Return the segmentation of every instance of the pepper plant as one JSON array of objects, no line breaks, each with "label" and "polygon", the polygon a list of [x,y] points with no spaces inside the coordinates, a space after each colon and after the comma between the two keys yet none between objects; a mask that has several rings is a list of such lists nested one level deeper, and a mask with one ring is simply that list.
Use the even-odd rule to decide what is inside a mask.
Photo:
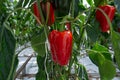
[{"label": "pepper plant", "polygon": [[23,45],[30,42],[31,46],[36,53],[35,54],[37,58],[38,69],[38,73],[36,75],[36,80],[89,80],[89,76],[85,66],[78,61],[85,56],[89,58],[98,68],[100,76],[100,80],[111,80],[115,77],[116,73],[116,69],[120,70],[120,45],[119,47],[120,41],[119,25],[120,23],[120,2],[117,0],[86,0],[89,6],[84,5],[82,0],[18,0],[20,1],[15,0],[11,1],[7,0],[3,0],[0,4],[0,41],[0,80],[15,80],[16,76],[15,72],[18,65],[18,54],[16,50],[19,46]]}]

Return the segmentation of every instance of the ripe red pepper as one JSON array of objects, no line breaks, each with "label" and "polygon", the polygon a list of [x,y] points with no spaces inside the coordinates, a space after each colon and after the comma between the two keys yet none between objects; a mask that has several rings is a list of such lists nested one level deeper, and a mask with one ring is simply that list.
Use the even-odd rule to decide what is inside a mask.
[{"label": "ripe red pepper", "polygon": [[[100,10],[97,10],[96,13],[96,20],[100,23],[100,27],[102,32],[106,32],[109,31],[110,27],[107,21],[107,20],[103,14]],[[103,10],[108,16],[111,22],[112,22],[112,21],[114,17],[115,12],[116,10],[114,6],[106,5],[102,6],[99,6],[99,8]]]},{"label": "ripe red pepper", "polygon": [[[49,26],[53,24],[55,22],[54,9],[51,3],[49,2],[47,2],[43,3],[45,2],[40,2],[40,7],[41,5],[43,15],[46,21],[47,15],[49,13],[47,25]],[[39,12],[38,5],[37,7],[37,3],[36,1],[33,5],[33,9],[35,16],[39,19],[42,24],[45,22],[42,22],[40,13]],[[50,4],[50,8],[49,12],[48,12],[47,8],[48,10],[47,5]],[[38,22],[38,21],[37,20],[37,22]]]},{"label": "ripe red pepper", "polygon": [[67,30],[61,32],[56,30],[54,30],[51,32],[50,33],[48,37],[50,45],[50,49],[52,58],[55,63],[57,63],[62,66],[67,65],[71,56],[72,50],[72,35],[71,31]]}]

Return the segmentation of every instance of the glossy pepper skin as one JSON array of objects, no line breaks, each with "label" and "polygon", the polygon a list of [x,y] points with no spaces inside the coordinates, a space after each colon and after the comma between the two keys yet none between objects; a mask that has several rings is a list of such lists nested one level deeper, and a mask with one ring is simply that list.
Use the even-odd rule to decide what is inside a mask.
[{"label": "glossy pepper skin", "polygon": [[[47,2],[43,3],[45,2],[40,2],[40,7],[41,5],[43,15],[46,21],[47,15],[48,14],[49,14],[47,25],[49,26],[53,24],[55,21],[54,9],[51,3],[49,2]],[[33,5],[33,9],[35,16],[39,19],[42,24],[43,24],[43,23],[41,19],[41,15],[40,15],[37,3],[36,1]],[[50,10],[48,10],[47,5],[50,4]],[[48,12],[48,11],[49,11],[50,12]],[[37,22],[38,22],[38,21],[37,20]]]},{"label": "glossy pepper skin", "polygon": [[[110,30],[110,27],[107,21],[107,20],[103,14],[100,10],[97,10],[96,13],[96,20],[100,23],[100,27],[102,32],[106,32]],[[108,16],[111,22],[112,22],[113,18],[114,18],[115,12],[116,10],[114,6],[106,5],[102,6],[99,6],[99,8],[103,10]]]},{"label": "glossy pepper skin", "polygon": [[50,48],[52,59],[55,63],[57,63],[62,66],[67,65],[71,56],[72,50],[72,35],[71,31],[68,30],[60,32],[61,31],[54,30],[52,31],[51,31],[48,37],[49,42],[50,44]]}]

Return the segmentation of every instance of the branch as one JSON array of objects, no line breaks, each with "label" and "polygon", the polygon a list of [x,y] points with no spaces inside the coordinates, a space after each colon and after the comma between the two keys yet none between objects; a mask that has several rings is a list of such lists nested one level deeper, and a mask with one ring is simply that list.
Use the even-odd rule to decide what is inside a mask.
[{"label": "branch", "polygon": [[15,76],[14,80],[15,80],[22,70],[24,69],[26,65],[30,60],[33,56],[33,53],[32,55],[28,57],[28,58],[25,62],[18,70],[15,75]]}]

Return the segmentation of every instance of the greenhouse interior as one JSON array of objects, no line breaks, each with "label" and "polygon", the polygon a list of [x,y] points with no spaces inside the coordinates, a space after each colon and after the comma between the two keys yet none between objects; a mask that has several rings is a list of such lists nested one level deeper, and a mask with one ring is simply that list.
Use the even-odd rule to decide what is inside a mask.
[{"label": "greenhouse interior", "polygon": [[0,80],[120,80],[120,0],[1,0],[0,3]]}]

